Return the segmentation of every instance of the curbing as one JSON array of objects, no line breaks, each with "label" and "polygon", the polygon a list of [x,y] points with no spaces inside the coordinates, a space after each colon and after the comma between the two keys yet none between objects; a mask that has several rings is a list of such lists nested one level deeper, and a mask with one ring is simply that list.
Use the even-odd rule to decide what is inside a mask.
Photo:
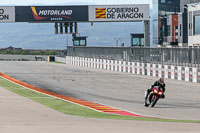
[{"label": "curbing", "polygon": [[116,108],[112,107],[97,103],[84,100],[75,98],[68,96],[67,96],[53,92],[46,90],[42,88],[39,88],[34,86],[21,81],[7,75],[3,73],[0,73],[0,77],[5,79],[13,83],[26,88],[35,92],[42,94],[59,99],[65,101],[81,106],[87,108],[94,110],[98,112],[106,113],[109,114],[125,116],[141,117],[146,118],[152,118],[154,117],[147,116],[140,114],[123,110]]}]

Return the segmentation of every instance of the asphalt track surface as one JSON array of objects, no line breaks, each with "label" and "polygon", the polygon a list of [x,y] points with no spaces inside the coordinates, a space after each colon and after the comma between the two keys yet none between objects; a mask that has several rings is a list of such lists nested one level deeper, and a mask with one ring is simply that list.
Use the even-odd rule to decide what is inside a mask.
[{"label": "asphalt track surface", "polygon": [[33,85],[39,87],[53,91],[70,96],[81,99],[99,103],[118,108],[145,115],[157,117],[162,118],[168,118],[188,120],[200,120],[200,84],[174,80],[166,79],[166,99],[158,101],[158,103],[155,108],[147,108],[143,106],[144,98],[144,92],[158,77],[152,77],[115,72],[85,68],[71,66],[63,64],[58,64],[43,62],[0,62],[0,71],[15,78]]}]

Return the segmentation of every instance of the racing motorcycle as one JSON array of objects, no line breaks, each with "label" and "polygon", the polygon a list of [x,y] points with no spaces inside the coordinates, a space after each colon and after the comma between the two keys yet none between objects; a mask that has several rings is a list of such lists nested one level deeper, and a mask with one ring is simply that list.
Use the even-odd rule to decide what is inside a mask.
[{"label": "racing motorcycle", "polygon": [[164,99],[164,93],[162,88],[157,86],[155,86],[152,91],[151,93],[150,91],[150,93],[145,101],[145,105],[146,107],[151,106],[149,107],[154,107],[157,102],[160,98],[163,99]]}]

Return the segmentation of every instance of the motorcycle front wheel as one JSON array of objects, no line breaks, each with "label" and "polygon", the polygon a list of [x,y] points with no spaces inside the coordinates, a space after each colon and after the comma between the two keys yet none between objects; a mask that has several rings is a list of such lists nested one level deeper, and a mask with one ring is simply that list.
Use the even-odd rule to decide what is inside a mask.
[{"label": "motorcycle front wheel", "polygon": [[152,100],[150,106],[153,107],[154,107],[158,100],[159,99],[157,95],[154,95],[152,98]]}]

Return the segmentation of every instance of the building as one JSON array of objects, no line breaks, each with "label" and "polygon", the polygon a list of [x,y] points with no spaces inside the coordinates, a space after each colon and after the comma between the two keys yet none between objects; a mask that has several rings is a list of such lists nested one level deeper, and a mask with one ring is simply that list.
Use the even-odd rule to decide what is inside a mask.
[{"label": "building", "polygon": [[178,19],[178,15],[176,14],[171,14],[173,15],[168,15],[167,18],[167,34],[165,34],[163,42],[163,45],[172,45],[177,46],[178,44],[178,23],[179,25],[178,21],[179,23]]},{"label": "building", "polygon": [[192,3],[200,2],[200,0],[153,0],[153,44],[155,45],[159,45],[164,46],[162,45],[178,46],[178,45],[180,41],[182,46],[184,46],[186,44],[187,40],[183,40],[184,38],[181,33],[180,31],[184,32],[187,31],[183,29],[187,27],[184,27],[185,24],[187,24],[183,22],[182,17],[183,16],[187,15],[183,13],[185,10],[185,5]]},{"label": "building", "polygon": [[188,4],[187,9],[187,11],[188,17],[184,19],[187,19],[188,35],[188,46],[191,47],[200,47],[200,3],[195,3],[197,4]]},{"label": "building", "polygon": [[184,8],[183,12],[179,13],[178,16],[178,46],[181,47],[188,47],[188,21],[187,23],[188,19],[187,5],[185,5]]}]

